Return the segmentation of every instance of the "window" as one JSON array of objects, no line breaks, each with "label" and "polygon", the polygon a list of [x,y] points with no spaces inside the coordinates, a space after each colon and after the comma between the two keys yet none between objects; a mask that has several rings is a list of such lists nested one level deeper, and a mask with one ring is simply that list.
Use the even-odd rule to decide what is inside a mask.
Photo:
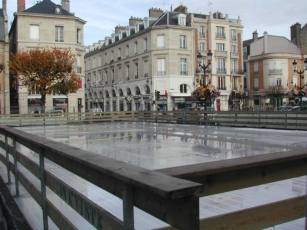
[{"label": "window", "polygon": [[180,61],[180,74],[183,75],[187,75],[187,59],[185,58],[181,58]]},{"label": "window", "polygon": [[64,28],[63,26],[56,26],[55,29],[55,42],[64,42],[64,36],[63,32]]},{"label": "window", "polygon": [[224,27],[221,27],[217,26],[216,29],[216,37],[219,38],[225,38]]},{"label": "window", "polygon": [[111,81],[112,79],[112,83],[114,83],[115,77],[114,73],[114,69],[112,69],[112,74],[111,79],[112,77]]},{"label": "window", "polygon": [[80,44],[81,42],[81,29],[77,29],[77,43]]},{"label": "window", "polygon": [[282,86],[282,79],[281,78],[277,78],[276,85],[278,86]]},{"label": "window", "polygon": [[135,54],[138,54],[138,44],[139,43],[135,42]]},{"label": "window", "polygon": [[187,85],[185,84],[181,84],[180,87],[180,93],[187,93]]},{"label": "window", "polygon": [[135,79],[138,79],[138,63],[135,63]]},{"label": "window", "polygon": [[236,41],[237,40],[236,37],[236,30],[232,29],[230,31],[230,36],[232,41]]},{"label": "window", "polygon": [[221,43],[217,43],[216,45],[216,49],[220,51],[224,51],[225,49],[225,44]]},{"label": "window", "polygon": [[182,15],[183,16],[179,16],[179,23],[178,24],[183,26],[186,25],[186,17]]},{"label": "window", "polygon": [[118,48],[118,53],[117,57],[118,55],[118,60],[122,59],[121,58],[121,48]]},{"label": "window", "polygon": [[39,25],[30,25],[30,40],[38,41],[39,39]]},{"label": "window", "polygon": [[245,62],[243,63],[244,67],[244,72],[247,72],[247,62]]},{"label": "window", "polygon": [[147,50],[147,38],[145,38],[144,41],[144,52],[148,51]]},{"label": "window", "polygon": [[108,84],[108,73],[106,69],[104,73],[105,84]]},{"label": "window", "polygon": [[80,67],[81,63],[81,55],[77,55],[77,73],[81,73],[81,65]]},{"label": "window", "polygon": [[126,68],[126,79],[129,80],[129,65],[127,65]]},{"label": "window", "polygon": [[159,49],[163,49],[165,45],[164,44],[164,35],[158,35],[157,38],[157,48]]},{"label": "window", "polygon": [[144,78],[147,78],[148,76],[148,62],[146,59],[144,62]]},{"label": "window", "polygon": [[99,79],[99,83],[100,81],[101,85],[103,80],[101,70],[98,71]]},{"label": "window", "polygon": [[247,56],[247,47],[243,47],[243,55],[246,56]]},{"label": "window", "polygon": [[233,45],[231,47],[231,52],[236,53],[236,47],[237,46]]},{"label": "window", "polygon": [[220,72],[226,72],[225,67],[225,59],[217,59],[217,71]]},{"label": "window", "polygon": [[225,90],[226,90],[226,81],[225,77],[218,77],[218,89]]},{"label": "window", "polygon": [[231,63],[232,72],[235,73],[237,72],[237,61],[236,60],[232,60]]},{"label": "window", "polygon": [[110,60],[111,63],[114,62],[114,51],[111,51],[111,62]]},{"label": "window", "polygon": [[163,58],[161,58],[157,60],[157,65],[158,69],[157,74],[158,76],[165,75],[166,75],[165,64],[165,59]]},{"label": "window", "polygon": [[238,87],[237,81],[237,77],[233,77],[233,89],[237,90],[238,89],[237,85]]},{"label": "window", "polygon": [[199,51],[200,49],[200,51],[204,51],[205,49],[205,43],[200,43]]},{"label": "window", "polygon": [[270,61],[269,64],[269,73],[272,74],[282,74],[282,70],[281,61]]},{"label": "window", "polygon": [[254,78],[254,90],[257,91],[259,90],[259,81],[258,77],[256,78]]},{"label": "window", "polygon": [[107,53],[105,53],[105,58],[104,58],[105,60],[105,64],[107,64],[108,59],[107,58]]},{"label": "window", "polygon": [[180,48],[182,49],[186,49],[187,48],[186,45],[186,36],[181,35],[180,38]]},{"label": "window", "polygon": [[96,66],[96,58],[94,56],[93,63],[93,68],[97,67]]},{"label": "window", "polygon": [[118,78],[119,82],[122,82],[122,71],[121,67],[118,67]]},{"label": "window", "polygon": [[200,33],[200,38],[204,38],[205,36],[204,26],[200,26],[200,30],[199,35]]},{"label": "window", "polygon": [[129,57],[129,45],[127,45],[126,48],[126,57]]},{"label": "window", "polygon": [[258,62],[254,62],[254,75],[257,76],[259,75],[258,66]]}]

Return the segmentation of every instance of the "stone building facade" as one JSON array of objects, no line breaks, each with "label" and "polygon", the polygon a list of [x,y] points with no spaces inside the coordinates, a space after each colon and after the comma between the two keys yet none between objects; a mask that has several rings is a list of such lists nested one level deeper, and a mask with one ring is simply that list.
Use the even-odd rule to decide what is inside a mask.
[{"label": "stone building facade", "polygon": [[243,83],[243,59],[241,35],[243,27],[240,20],[232,20],[218,13],[207,15],[188,13],[186,6],[180,6],[172,11],[164,12],[160,9],[154,8],[149,9],[149,16],[142,19],[131,17],[128,26],[117,26],[113,34],[87,48],[85,59],[86,72],[85,70],[86,82],[85,102],[87,109],[99,107],[106,111],[153,110],[158,110],[186,109],[198,103],[195,98],[190,97],[192,92],[202,81],[204,77],[198,66],[197,57],[199,49],[204,57],[204,62],[208,61],[205,56],[210,49],[213,53],[213,60],[210,68],[210,72],[206,73],[207,83],[211,82],[220,89],[222,93],[221,98],[226,101],[231,90],[239,90]]},{"label": "stone building facade", "polygon": [[9,59],[9,49],[8,28],[8,24],[7,5],[6,0],[2,0],[2,9],[0,9],[0,114],[9,114],[10,112],[10,105],[9,107],[10,100],[9,79],[9,73],[7,63]]},{"label": "stone building facade", "polygon": [[[67,96],[55,93],[46,97],[46,110],[66,108],[67,112],[82,111],[82,105],[84,105],[84,43],[83,27],[86,22],[70,12],[70,0],[62,0],[61,5],[58,5],[49,0],[44,0],[25,10],[25,0],[18,0],[18,7],[17,11],[14,15],[14,19],[9,33],[10,43],[10,52],[16,53],[20,50],[34,49],[38,47],[46,47],[50,48],[55,47],[62,49],[71,49],[72,53],[76,55],[77,62],[73,69],[82,80],[79,85],[79,90],[75,93]],[[10,102],[11,106],[11,113],[29,113],[39,106],[41,95],[37,92],[30,91],[25,86],[19,86],[15,79],[11,76],[11,98]]]}]

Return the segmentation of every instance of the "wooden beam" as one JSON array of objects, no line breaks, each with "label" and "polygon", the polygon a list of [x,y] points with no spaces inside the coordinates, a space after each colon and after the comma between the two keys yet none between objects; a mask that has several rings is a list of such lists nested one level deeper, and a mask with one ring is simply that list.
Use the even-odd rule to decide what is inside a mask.
[{"label": "wooden beam", "polygon": [[297,177],[306,175],[307,159],[307,149],[301,150],[293,150],[285,152],[281,152],[252,156],[227,160],[203,163],[156,170],[161,173],[175,177],[192,181],[203,184],[205,187],[204,191],[199,193],[198,196],[206,196],[234,190],[258,185]]}]

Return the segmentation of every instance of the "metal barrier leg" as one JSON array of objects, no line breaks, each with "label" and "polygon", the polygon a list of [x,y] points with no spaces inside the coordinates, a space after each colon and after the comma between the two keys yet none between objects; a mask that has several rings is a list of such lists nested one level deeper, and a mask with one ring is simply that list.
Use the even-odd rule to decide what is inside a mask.
[{"label": "metal barrier leg", "polygon": [[5,135],[5,141],[6,157],[6,162],[7,170],[8,184],[12,183],[11,182],[10,169],[10,163],[9,159],[10,155],[9,157],[8,145],[8,141],[7,132]]},{"label": "metal barrier leg", "polygon": [[127,230],[133,230],[134,228],[134,219],[133,200],[133,187],[130,185],[125,183],[124,185],[123,194],[123,211],[124,229]]},{"label": "metal barrier leg", "polygon": [[13,151],[14,159],[14,163],[15,171],[14,169],[15,175],[15,183],[16,195],[18,198],[19,194],[19,179],[18,164],[17,158],[16,143],[16,139],[14,136],[13,141]]},{"label": "metal barrier leg", "polygon": [[39,148],[39,157],[40,171],[41,189],[41,201],[43,216],[43,222],[44,230],[48,230],[48,221],[47,210],[46,193],[45,173],[44,160],[44,150],[43,148]]}]

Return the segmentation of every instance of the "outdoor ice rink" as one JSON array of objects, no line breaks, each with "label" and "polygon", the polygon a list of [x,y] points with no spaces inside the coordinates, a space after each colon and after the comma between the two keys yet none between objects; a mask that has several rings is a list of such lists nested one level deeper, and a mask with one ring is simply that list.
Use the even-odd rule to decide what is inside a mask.
[{"label": "outdoor ice rink", "polygon": [[[96,123],[83,125],[35,126],[21,127],[17,129],[80,148],[88,151],[152,170],[170,167],[236,158],[298,149],[307,147],[307,131],[262,129],[240,128],[213,126],[143,123],[139,122],[117,122],[113,123]],[[213,216],[257,206],[263,204],[306,194],[306,176],[293,179],[252,187],[200,198],[200,218]],[[46,162],[46,168],[69,183],[86,196],[109,211],[114,215],[122,219],[122,201],[97,187],[67,172],[56,165]],[[42,229],[42,218],[41,209],[23,189],[20,189],[20,198],[16,198],[17,202],[33,229]],[[54,194],[47,189],[47,197],[58,207],[63,210],[67,217],[75,222],[78,229],[93,229],[93,227],[80,217],[67,205]],[[167,226],[166,224],[135,208],[135,229],[153,229]],[[305,218],[304,218],[267,229],[305,229]],[[34,158],[38,158],[37,154],[19,146],[23,153]],[[4,181],[7,181],[6,174],[6,168],[0,162],[0,173]],[[49,219],[50,230],[58,228]],[[10,185],[9,190],[14,194],[15,185]]]}]

